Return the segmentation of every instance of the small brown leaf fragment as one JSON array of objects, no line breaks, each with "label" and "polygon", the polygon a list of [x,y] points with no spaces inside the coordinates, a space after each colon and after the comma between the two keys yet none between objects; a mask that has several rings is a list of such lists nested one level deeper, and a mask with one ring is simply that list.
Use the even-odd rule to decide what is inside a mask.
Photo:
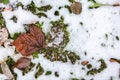
[{"label": "small brown leaf fragment", "polygon": [[111,57],[110,62],[115,62],[120,63],[120,60],[113,58],[112,59]]},{"label": "small brown leaf fragment", "polygon": [[83,61],[81,64],[84,66],[88,64],[90,62],[88,61]]},{"label": "small brown leaf fragment", "polygon": [[116,1],[113,5],[114,7],[119,6],[120,6],[120,4],[117,2]]},{"label": "small brown leaf fragment", "polygon": [[11,7],[7,8],[6,7],[2,9],[4,10],[2,11],[12,11],[12,8]]},{"label": "small brown leaf fragment", "polygon": [[20,60],[19,58],[15,65],[15,67],[17,67],[19,69],[25,69],[26,68],[30,65],[31,59],[25,57],[21,57]]},{"label": "small brown leaf fragment", "polygon": [[82,4],[79,2],[73,2],[70,7],[71,11],[75,14],[80,14],[82,10]]},{"label": "small brown leaf fragment", "polygon": [[6,62],[3,62],[1,65],[1,67],[3,72],[10,80],[14,80],[14,77],[9,68]]},{"label": "small brown leaf fragment", "polygon": [[17,51],[21,53],[23,56],[27,56],[31,55],[35,52],[37,51],[41,48],[45,48],[46,44],[45,42],[45,38],[44,34],[41,29],[40,29],[34,25],[31,25],[30,28],[30,33],[24,33],[22,34],[13,42],[10,44],[16,46]]},{"label": "small brown leaf fragment", "polygon": [[6,28],[2,28],[1,30],[0,28],[0,47],[8,38],[8,32]]}]

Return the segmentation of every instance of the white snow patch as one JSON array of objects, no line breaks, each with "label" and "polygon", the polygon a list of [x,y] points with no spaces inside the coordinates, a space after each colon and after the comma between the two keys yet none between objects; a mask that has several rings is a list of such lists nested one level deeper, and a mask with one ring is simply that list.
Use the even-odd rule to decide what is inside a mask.
[{"label": "white snow patch", "polygon": [[[2,12],[4,18],[6,22],[6,26],[8,30],[11,35],[14,35],[14,33],[19,33],[22,32],[20,33],[25,32],[24,25],[25,24],[31,24],[37,22],[39,19],[37,16],[32,14],[31,12],[24,10],[20,7],[16,10],[14,11],[6,11]],[[10,19],[14,16],[17,18],[17,22],[15,23],[16,22],[12,22],[14,21]]]}]

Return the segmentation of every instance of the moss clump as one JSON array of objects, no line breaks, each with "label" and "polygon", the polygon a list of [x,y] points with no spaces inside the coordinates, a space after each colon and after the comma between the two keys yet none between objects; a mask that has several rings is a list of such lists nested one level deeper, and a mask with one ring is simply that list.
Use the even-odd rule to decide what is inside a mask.
[{"label": "moss clump", "polygon": [[[61,19],[56,21],[51,21],[52,27],[51,25],[50,33],[49,31],[46,35],[46,43],[48,44],[54,42],[54,39],[58,38],[60,38],[55,36],[59,36],[55,34],[57,34],[62,32],[63,34],[62,40],[63,39],[60,43],[61,44],[55,44],[46,48],[43,49],[43,47],[40,51],[40,53],[44,54],[44,57],[53,62],[54,61],[60,61],[64,62],[64,63],[69,61],[73,64],[75,64],[78,59],[79,61],[80,57],[74,52],[73,52],[65,50],[64,49],[69,42],[69,32],[67,31],[67,27],[68,25],[64,23],[64,19],[62,16]],[[55,37],[54,38],[51,33],[54,33]]]},{"label": "moss clump", "polygon": [[44,73],[44,70],[40,64],[39,62],[38,65],[36,67],[37,70],[35,74],[35,78],[37,78]]},{"label": "moss clump", "polygon": [[94,0],[87,0],[93,3],[93,5],[89,6],[89,9],[100,8],[98,7],[105,6],[111,6],[108,4],[103,4],[99,3]]},{"label": "moss clump", "polygon": [[40,18],[42,17],[46,17],[48,16],[44,13],[47,11],[53,8],[52,7],[51,5],[47,5],[39,7],[37,7],[33,1],[28,5],[27,4],[27,9],[32,12],[32,13],[36,15]]},{"label": "moss clump", "polygon": [[2,13],[0,13],[0,25],[1,27],[5,27],[5,20],[3,18]]},{"label": "moss clump", "polygon": [[101,63],[100,68],[96,69],[98,68],[93,68],[87,72],[87,75],[94,75],[101,72],[107,68],[107,66],[104,60],[102,59],[100,59],[99,62]]},{"label": "moss clump", "polygon": [[47,75],[51,75],[53,73],[50,71],[48,71],[44,74]]},{"label": "moss clump", "polygon": [[32,70],[35,65],[35,64],[31,62],[29,66],[30,67],[25,68],[27,69],[22,70],[22,74],[24,75],[31,71],[32,71]]}]

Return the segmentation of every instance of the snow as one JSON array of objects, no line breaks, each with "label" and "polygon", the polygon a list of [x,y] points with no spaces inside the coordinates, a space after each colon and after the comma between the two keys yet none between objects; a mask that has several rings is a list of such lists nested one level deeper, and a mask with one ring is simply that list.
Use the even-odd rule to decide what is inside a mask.
[{"label": "snow", "polygon": [[[37,16],[32,14],[31,12],[24,10],[20,7],[16,10],[14,11],[6,11],[2,12],[4,18],[6,22],[6,26],[11,36],[12,36],[16,33],[25,32],[25,30],[24,25],[27,24],[31,24],[37,22],[39,19]],[[17,20],[16,24],[15,22],[12,22],[14,21],[10,19],[14,16],[16,16]]]},{"label": "snow", "polygon": [[0,79],[3,80],[7,79],[7,78],[4,74],[0,74]]},{"label": "snow", "polygon": [[30,2],[33,0],[18,0],[19,3],[20,1],[23,5],[27,5],[31,3]]},{"label": "snow", "polygon": [[10,42],[12,42],[12,40],[7,40],[4,44],[5,47],[1,46],[0,47],[0,52],[1,54],[0,59],[0,63],[1,63],[6,60],[8,56],[10,56],[14,55],[15,47],[13,46],[9,46]]},{"label": "snow", "polygon": [[[113,63],[109,62],[110,57],[119,59],[120,57],[120,41],[115,40],[115,36],[119,36],[120,38],[120,11],[120,7],[115,7],[109,6],[101,7],[97,9],[88,9],[88,6],[92,4],[87,1],[89,0],[77,0],[75,1],[81,2],[83,7],[82,12],[80,15],[70,14],[68,10],[63,6],[72,4],[67,0],[33,0],[37,6],[42,6],[50,4],[53,8],[47,12],[45,12],[48,17],[48,18],[43,17],[39,18],[37,16],[26,10],[24,10],[20,7],[17,9],[13,11],[8,11],[2,12],[4,18],[6,22],[6,26],[8,30],[11,35],[18,32],[25,32],[24,25],[25,24],[29,24],[37,22],[35,21],[44,22],[43,27],[42,25],[43,30],[45,33],[49,32],[51,26],[50,21],[54,20],[54,21],[59,19],[61,15],[62,16],[64,17],[64,22],[69,25],[67,29],[69,31],[70,35],[70,41],[66,48],[67,50],[76,52],[80,56],[81,60],[77,61],[75,65],[73,65],[69,62],[65,63],[59,62],[51,62],[43,57],[43,55],[39,55],[39,58],[37,59],[32,60],[32,62],[36,63],[40,62],[41,66],[43,67],[45,71],[49,71],[48,70],[52,71],[52,74],[48,76],[45,76],[45,73],[42,75],[37,79],[34,78],[34,70],[27,74],[28,75],[22,76],[21,70],[15,69],[15,73],[19,74],[17,80],[65,80],[69,80],[72,78],[84,78],[87,80],[89,80],[93,78],[95,80],[109,80],[111,76],[112,76],[114,80],[120,80],[119,75],[119,71],[120,65],[117,63]],[[102,58],[103,58],[107,64],[107,67],[104,71],[93,76],[88,76],[86,75],[87,69],[83,66],[81,65],[81,61],[88,60],[93,66],[94,67],[99,67],[100,65],[97,60],[101,59]],[[0,53],[4,53],[0,55],[0,60],[2,60],[4,56],[8,56],[8,52],[9,53],[12,52],[10,48],[10,52],[9,52],[9,48],[0,46]],[[95,1],[100,2],[106,4],[113,4],[116,2],[120,3],[120,0],[97,0]],[[21,2],[25,5],[26,5],[30,4],[31,0],[9,0],[12,2],[10,3],[18,2],[16,1]],[[18,17],[17,23],[15,23],[11,20],[10,19],[14,16]],[[54,13],[57,9],[58,10],[60,14],[60,16],[55,16]],[[59,77],[55,77],[54,72],[56,72],[57,71],[59,73]],[[107,47],[102,47],[100,43],[105,43]],[[108,34],[108,40],[105,39],[105,34]],[[84,55],[84,52],[87,52],[87,56]],[[63,7],[59,11],[58,7]],[[79,24],[81,23],[79,22],[83,22],[83,26]],[[71,72],[75,73],[72,75],[69,73]],[[90,59],[94,56],[94,60]],[[5,6],[1,4],[0,4],[0,6]],[[82,70],[83,67],[86,69]],[[114,47],[110,46],[114,45]],[[1,79],[1,74],[0,77]]]}]

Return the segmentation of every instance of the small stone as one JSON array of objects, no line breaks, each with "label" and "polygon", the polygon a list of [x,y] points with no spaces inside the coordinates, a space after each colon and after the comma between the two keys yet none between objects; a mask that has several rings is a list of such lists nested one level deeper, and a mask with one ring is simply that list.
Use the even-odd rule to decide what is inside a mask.
[{"label": "small stone", "polygon": [[82,10],[82,4],[79,2],[73,2],[70,7],[71,11],[75,14],[80,14]]}]

